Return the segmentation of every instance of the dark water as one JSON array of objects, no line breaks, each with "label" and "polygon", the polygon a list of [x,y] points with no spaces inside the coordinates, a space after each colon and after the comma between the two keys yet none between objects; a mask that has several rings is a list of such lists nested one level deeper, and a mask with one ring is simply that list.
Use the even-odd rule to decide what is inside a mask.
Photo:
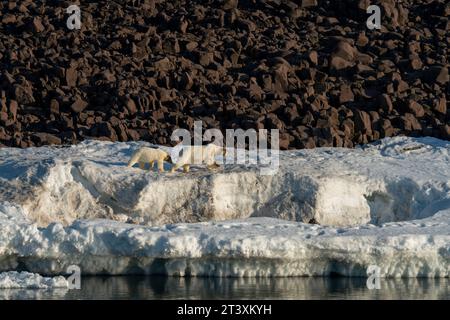
[{"label": "dark water", "polygon": [[57,289],[53,290],[32,290],[0,289],[0,299],[446,299],[450,299],[450,279],[381,279],[380,289],[369,290],[366,285],[366,279],[360,278],[267,278],[184,278],[157,276],[122,276],[120,277],[88,277],[82,278],[82,288],[78,290]]}]

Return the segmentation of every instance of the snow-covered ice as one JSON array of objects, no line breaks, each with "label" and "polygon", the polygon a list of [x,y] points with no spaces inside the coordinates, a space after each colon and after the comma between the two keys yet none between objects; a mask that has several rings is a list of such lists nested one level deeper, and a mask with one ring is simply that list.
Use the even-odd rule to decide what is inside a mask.
[{"label": "snow-covered ice", "polygon": [[[365,276],[367,265],[380,265],[382,276],[403,277],[449,277],[450,271],[450,143],[436,139],[396,137],[357,149],[328,148],[280,152],[280,166],[276,174],[269,176],[260,175],[257,166],[228,165],[214,173],[196,167],[190,173],[162,174],[125,167],[133,150],[144,143],[115,143],[88,141],[75,146],[0,150],[0,270],[15,270],[18,266],[32,272],[58,275],[65,272],[67,266],[74,264],[81,266],[83,274],[153,274],[231,276],[286,276],[339,274],[349,276]],[[320,225],[305,223],[314,218]]]},{"label": "snow-covered ice", "polygon": [[26,272],[9,271],[0,273],[0,289],[45,289],[64,288],[68,288],[68,283],[66,279],[62,276],[50,277],[44,277],[38,274]]},{"label": "snow-covered ice", "polygon": [[138,143],[112,143],[92,141],[69,147],[50,147],[0,150],[0,205],[6,201],[18,206],[15,210],[22,210],[29,219],[43,226],[56,221],[67,225],[76,219],[104,218],[150,225],[160,225],[166,223],[210,221],[265,216],[307,222],[313,218],[322,225],[343,226],[427,218],[440,210],[450,207],[450,143],[431,138],[415,139],[399,137],[360,149],[334,149],[328,148],[287,152],[280,152],[280,168],[274,176],[261,176],[257,167],[232,165],[227,165],[225,170],[212,173],[202,168],[187,174],[180,173],[160,175],[156,172],[146,172],[136,168],[126,168],[126,163],[132,151],[137,148]]}]

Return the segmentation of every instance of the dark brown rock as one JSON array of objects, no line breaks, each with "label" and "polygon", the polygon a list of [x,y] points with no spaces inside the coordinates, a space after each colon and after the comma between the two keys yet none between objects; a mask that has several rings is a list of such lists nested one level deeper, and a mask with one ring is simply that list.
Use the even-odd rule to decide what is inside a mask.
[{"label": "dark brown rock", "polygon": [[347,61],[353,61],[356,57],[358,52],[357,49],[347,42],[345,41],[340,41],[337,45],[332,55],[332,57],[339,57]]},{"label": "dark brown rock", "polygon": [[91,129],[91,135],[95,137],[103,137],[110,141],[117,141],[118,139],[117,135],[114,129],[110,123],[106,122],[102,122],[97,124]]},{"label": "dark brown rock", "polygon": [[267,127],[273,129],[277,129],[281,131],[285,130],[284,129],[284,125],[282,121],[278,118],[276,114],[272,113],[271,113],[267,115],[266,118]]},{"label": "dark brown rock", "polygon": [[50,102],[50,112],[54,114],[59,114],[60,110],[59,103],[56,99],[52,99]]},{"label": "dark brown rock", "polygon": [[400,80],[396,82],[395,87],[397,88],[395,88],[398,93],[401,93],[407,91],[409,89],[409,85],[406,81]]},{"label": "dark brown rock", "polygon": [[116,126],[115,127],[116,133],[119,141],[125,142],[128,141],[128,136],[126,127],[121,123],[120,123]]},{"label": "dark brown rock", "polygon": [[352,63],[348,61],[341,57],[335,56],[331,57],[330,66],[331,69],[340,70],[348,68],[352,66]]},{"label": "dark brown rock", "polygon": [[371,125],[371,120],[369,114],[363,111],[358,110],[355,114],[355,118],[354,120],[355,126],[355,130],[362,133],[371,133],[372,130]]},{"label": "dark brown rock", "polygon": [[6,112],[0,112],[0,122],[4,125],[5,125],[9,118],[8,113]]},{"label": "dark brown rock", "polygon": [[186,72],[184,72],[182,78],[181,85],[182,89],[186,90],[190,90],[192,87],[194,83],[194,82],[190,74]]},{"label": "dark brown rock", "polygon": [[261,101],[263,97],[264,93],[264,92],[258,84],[257,85],[256,79],[253,79],[249,86],[248,93],[249,98],[251,98],[257,101]]},{"label": "dark brown rock", "polygon": [[339,99],[339,103],[342,104],[352,101],[354,101],[354,95],[352,91],[350,86],[346,85],[341,85],[340,90]]},{"label": "dark brown rock", "polygon": [[349,119],[345,119],[342,124],[342,129],[344,133],[345,136],[351,139],[352,138],[354,134],[355,126],[353,121]]},{"label": "dark brown rock", "polygon": [[391,99],[389,95],[385,94],[382,94],[382,95],[378,97],[379,102],[384,111],[388,112],[386,113],[391,113],[393,110],[393,104]]},{"label": "dark brown rock", "polygon": [[318,1],[316,0],[302,0],[301,2],[301,6],[302,8],[313,7],[318,5]]},{"label": "dark brown rock", "polygon": [[381,122],[380,126],[381,130],[380,129],[382,137],[391,137],[394,133],[394,129],[392,126],[391,122],[387,119],[383,119]]},{"label": "dark brown rock", "polygon": [[279,135],[279,146],[280,150],[288,150],[289,148],[291,137],[290,135],[286,133],[283,133]]},{"label": "dark brown rock", "polygon": [[66,68],[65,75],[66,85],[70,87],[75,87],[77,84],[77,80],[78,76],[77,71],[75,68],[68,68],[67,70]]},{"label": "dark brown rock", "polygon": [[173,63],[166,57],[162,59],[155,62],[154,65],[156,70],[158,71],[167,72],[173,69],[174,67]]},{"label": "dark brown rock", "polygon": [[128,138],[128,140],[138,141],[140,139],[140,135],[137,131],[132,129],[128,129],[127,132],[129,140]]},{"label": "dark brown rock", "polygon": [[285,65],[279,64],[281,65],[278,65],[274,72],[273,79],[273,88],[276,93],[281,94],[285,93],[288,89],[289,84],[288,81],[288,74],[289,68]]},{"label": "dark brown rock", "polygon": [[311,51],[308,55],[308,57],[309,61],[315,65],[318,65],[318,56],[317,51],[313,51],[315,50]]},{"label": "dark brown rock", "polygon": [[361,47],[362,47],[366,46],[369,42],[369,40],[364,32],[363,32],[359,34],[357,40],[356,44]]},{"label": "dark brown rock", "polygon": [[58,145],[62,142],[60,138],[54,135],[47,133],[39,132],[41,133],[34,133],[31,137],[32,140],[35,144],[40,145]]},{"label": "dark brown rock", "polygon": [[9,104],[9,112],[14,122],[18,119],[17,118],[18,105],[17,101],[13,100],[11,100]]},{"label": "dark brown rock", "polygon": [[449,80],[449,73],[448,68],[440,66],[433,66],[424,72],[424,76],[425,80],[431,83],[436,83],[442,85],[446,84]]},{"label": "dark brown rock", "polygon": [[40,17],[35,17],[32,22],[33,30],[38,33],[43,32],[45,29],[44,25],[43,25]]},{"label": "dark brown rock", "polygon": [[447,114],[447,102],[445,96],[443,96],[434,100],[433,108],[435,112],[445,115]]},{"label": "dark brown rock", "polygon": [[[116,1],[113,6],[106,0],[87,5],[81,30],[67,31],[60,2],[6,1],[0,7],[0,116],[3,145],[24,147],[46,143],[44,138],[29,138],[35,133],[49,133],[60,139],[62,143],[74,143],[91,136],[106,140],[145,140],[155,143],[170,143],[170,132],[179,126],[192,129],[194,120],[202,120],[208,128],[279,128],[283,148],[326,146],[352,147],[359,143],[367,143],[383,137],[400,134],[445,137],[448,120],[448,32],[450,28],[445,1],[344,0],[340,1],[242,1],[234,0],[188,3],[173,1]],[[365,30],[366,10],[369,4],[381,5],[383,17],[381,30]]]},{"label": "dark brown rock", "polygon": [[423,108],[420,104],[413,100],[409,100],[408,103],[408,111],[413,114],[416,118],[420,118],[424,116],[425,113]]},{"label": "dark brown rock", "polygon": [[315,139],[313,137],[309,137],[308,139],[302,140],[301,147],[302,148],[308,149],[312,149],[316,147]]},{"label": "dark brown rock", "polygon": [[406,113],[405,115],[401,117],[402,123],[403,124],[402,126],[404,130],[409,131],[419,131],[423,128],[422,127],[420,123],[415,117],[414,115],[410,113]]},{"label": "dark brown rock", "polygon": [[444,139],[449,140],[450,138],[450,125],[448,124],[447,124],[440,126],[440,128],[441,138]]},{"label": "dark brown rock", "polygon": [[410,67],[414,70],[418,70],[422,69],[423,65],[423,64],[419,57],[417,56],[415,57],[410,58]]},{"label": "dark brown rock", "polygon": [[129,98],[128,97],[125,103],[127,109],[130,115],[134,115],[137,111],[137,108],[135,103],[133,99]]},{"label": "dark brown rock", "polygon": [[82,99],[81,98],[77,98],[72,104],[70,107],[73,112],[79,113],[83,111],[88,105],[88,103]]},{"label": "dark brown rock", "polygon": [[29,86],[20,85],[16,85],[15,88],[15,99],[19,104],[24,105],[29,105],[34,103],[35,101],[32,88]]},{"label": "dark brown rock", "polygon": [[299,114],[296,105],[292,104],[285,108],[283,112],[285,117],[288,122],[293,124],[294,123],[299,119]]},{"label": "dark brown rock", "polygon": [[199,64],[205,67],[209,66],[210,64],[214,62],[214,56],[212,52],[201,52],[199,55]]},{"label": "dark brown rock", "polygon": [[225,0],[223,5],[223,9],[226,10],[236,9],[238,6],[238,0]]}]

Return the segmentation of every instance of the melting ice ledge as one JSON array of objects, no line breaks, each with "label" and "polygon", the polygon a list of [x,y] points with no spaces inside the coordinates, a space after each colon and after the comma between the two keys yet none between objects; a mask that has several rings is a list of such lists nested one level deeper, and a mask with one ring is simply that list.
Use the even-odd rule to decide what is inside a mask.
[{"label": "melting ice ledge", "polygon": [[[80,265],[83,274],[154,274],[212,276],[324,276],[334,274],[349,276],[365,276],[368,265],[379,265],[383,277],[450,277],[450,142],[435,139],[396,137],[357,149],[326,148],[284,152],[280,152],[280,168],[274,176],[261,176],[257,167],[230,165],[214,173],[196,167],[188,174],[159,174],[125,166],[132,151],[143,143],[113,143],[89,141],[71,147],[47,147],[23,149],[0,149],[0,271],[23,270],[49,275],[64,274],[69,265]],[[313,219],[320,224],[307,224]]]}]

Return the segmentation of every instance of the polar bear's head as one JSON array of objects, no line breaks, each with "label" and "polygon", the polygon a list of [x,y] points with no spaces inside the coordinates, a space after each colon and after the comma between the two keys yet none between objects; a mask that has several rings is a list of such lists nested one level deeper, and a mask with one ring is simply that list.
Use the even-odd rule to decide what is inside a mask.
[{"label": "polar bear's head", "polygon": [[164,157],[164,161],[169,162],[167,163],[173,164],[173,162],[170,154],[167,154],[165,158]]}]

